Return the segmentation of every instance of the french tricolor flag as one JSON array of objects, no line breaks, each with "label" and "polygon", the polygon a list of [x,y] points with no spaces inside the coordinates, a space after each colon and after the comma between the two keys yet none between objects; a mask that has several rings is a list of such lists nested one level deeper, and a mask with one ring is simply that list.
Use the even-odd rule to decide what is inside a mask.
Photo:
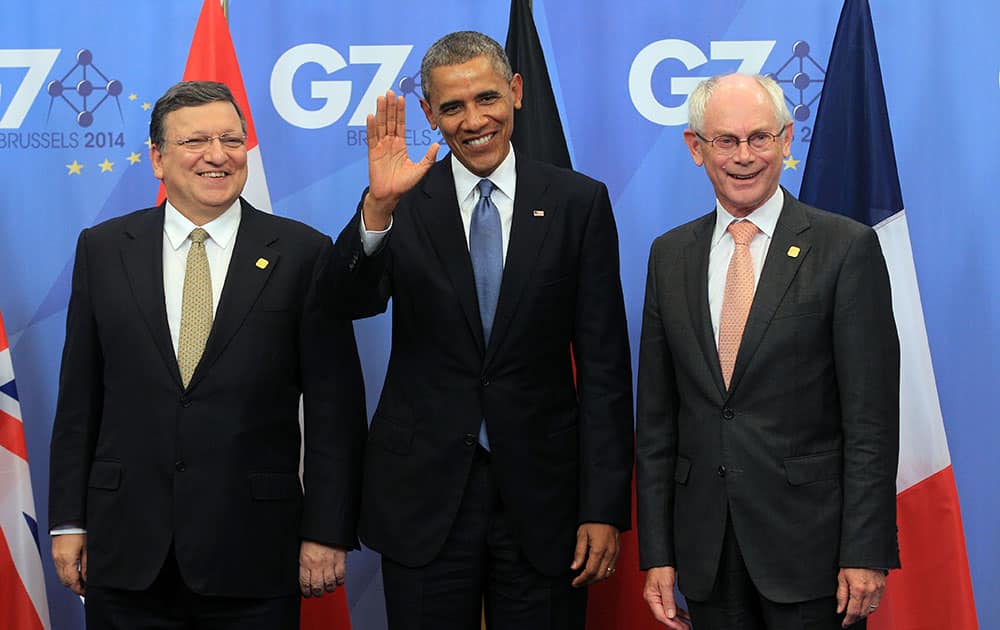
[{"label": "french tricolor flag", "polygon": [[958,499],[933,370],[896,164],[870,10],[867,0],[846,0],[834,39],[799,198],[809,204],[854,218],[875,228],[888,266],[901,353],[899,466],[897,477],[897,512],[902,569],[890,573],[881,606],[869,621],[870,630],[947,628],[951,630],[972,630],[978,627]]},{"label": "french tricolor flag", "polygon": [[0,628],[12,630],[47,630],[51,627],[37,532],[37,524],[24,431],[10,351],[2,317],[0,314]]}]

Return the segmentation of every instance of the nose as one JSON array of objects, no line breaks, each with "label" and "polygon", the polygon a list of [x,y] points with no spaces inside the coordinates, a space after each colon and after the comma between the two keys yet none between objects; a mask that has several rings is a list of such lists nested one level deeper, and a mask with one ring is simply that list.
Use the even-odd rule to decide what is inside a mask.
[{"label": "nose", "polygon": [[217,164],[224,162],[227,158],[227,154],[221,142],[220,138],[216,137],[210,139],[208,146],[204,150],[204,159],[210,163]]},{"label": "nose", "polygon": [[739,142],[732,157],[733,160],[739,163],[752,162],[754,159],[754,152],[752,151],[748,140],[744,140]]},{"label": "nose", "polygon": [[473,105],[465,109],[465,115],[464,124],[467,130],[475,130],[480,128],[486,124],[486,117],[483,111],[476,105]]}]

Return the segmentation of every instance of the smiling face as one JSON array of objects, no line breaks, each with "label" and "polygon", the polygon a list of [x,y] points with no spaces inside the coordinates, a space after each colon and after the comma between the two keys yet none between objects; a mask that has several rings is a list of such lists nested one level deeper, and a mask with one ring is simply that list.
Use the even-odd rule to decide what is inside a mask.
[{"label": "smiling face", "polygon": [[[790,122],[784,131],[768,149],[758,151],[750,148],[748,142],[741,142],[733,154],[723,155],[709,142],[699,139],[692,129],[684,131],[684,138],[694,161],[699,166],[704,166],[718,199],[726,210],[735,217],[745,217],[769,199],[778,188],[784,157],[789,157],[793,128]],[[700,133],[708,140],[723,135],[730,135],[742,140],[757,132],[776,134],[781,131],[774,107],[766,92],[754,78],[746,76],[733,75],[720,79],[706,106]]]},{"label": "smiling face", "polygon": [[470,171],[480,177],[485,177],[492,173],[508,155],[513,127],[514,110],[521,108],[522,82],[520,75],[515,74],[510,82],[506,81],[486,56],[479,56],[461,64],[438,66],[430,71],[431,84],[429,100],[421,100],[421,106],[432,128],[439,129],[455,157]]},{"label": "smiling face", "polygon": [[245,145],[237,149],[227,149],[217,140],[213,139],[204,150],[192,151],[176,144],[175,140],[201,136],[242,135],[242,123],[233,105],[225,100],[192,107],[182,107],[168,113],[164,118],[165,137],[161,147],[153,145],[150,154],[154,175],[164,183],[168,200],[182,214],[198,226],[215,219],[232,205],[242,192],[247,179],[247,153]]}]

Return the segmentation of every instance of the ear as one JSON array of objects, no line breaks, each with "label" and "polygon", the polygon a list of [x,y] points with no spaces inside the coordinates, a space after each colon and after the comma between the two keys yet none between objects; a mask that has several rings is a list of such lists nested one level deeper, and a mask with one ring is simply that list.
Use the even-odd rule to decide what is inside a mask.
[{"label": "ear", "polygon": [[156,178],[162,181],[163,177],[162,153],[156,145],[151,145],[150,150],[150,162],[152,166],[153,173]]},{"label": "ear", "polygon": [[438,126],[434,118],[432,108],[429,102],[425,99],[421,98],[419,102],[422,110],[427,120],[430,125],[432,130],[437,130]]},{"label": "ear", "polygon": [[787,130],[783,135],[782,150],[783,157],[788,158],[791,154],[791,145],[794,135],[794,124],[790,122],[788,125]]},{"label": "ear", "polygon": [[702,152],[703,147],[694,131],[689,128],[683,132],[684,141],[688,148],[692,158],[695,164],[700,167],[705,163],[705,158]]},{"label": "ear", "polygon": [[513,95],[514,102],[513,104],[515,109],[521,109],[522,105],[523,91],[523,80],[520,74],[515,73],[511,81],[510,88]]}]

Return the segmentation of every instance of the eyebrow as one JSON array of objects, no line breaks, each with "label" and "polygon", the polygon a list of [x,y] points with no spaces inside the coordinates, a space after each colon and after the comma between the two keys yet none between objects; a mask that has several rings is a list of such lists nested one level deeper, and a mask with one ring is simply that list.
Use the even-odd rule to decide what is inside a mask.
[{"label": "eyebrow", "polygon": [[[485,90],[485,91],[478,93],[474,96],[474,100],[476,100],[487,97],[499,97],[503,95],[497,90]],[[438,105],[438,110],[443,110],[449,107],[460,106],[464,102],[460,99],[453,99],[455,100],[445,101]]]}]

